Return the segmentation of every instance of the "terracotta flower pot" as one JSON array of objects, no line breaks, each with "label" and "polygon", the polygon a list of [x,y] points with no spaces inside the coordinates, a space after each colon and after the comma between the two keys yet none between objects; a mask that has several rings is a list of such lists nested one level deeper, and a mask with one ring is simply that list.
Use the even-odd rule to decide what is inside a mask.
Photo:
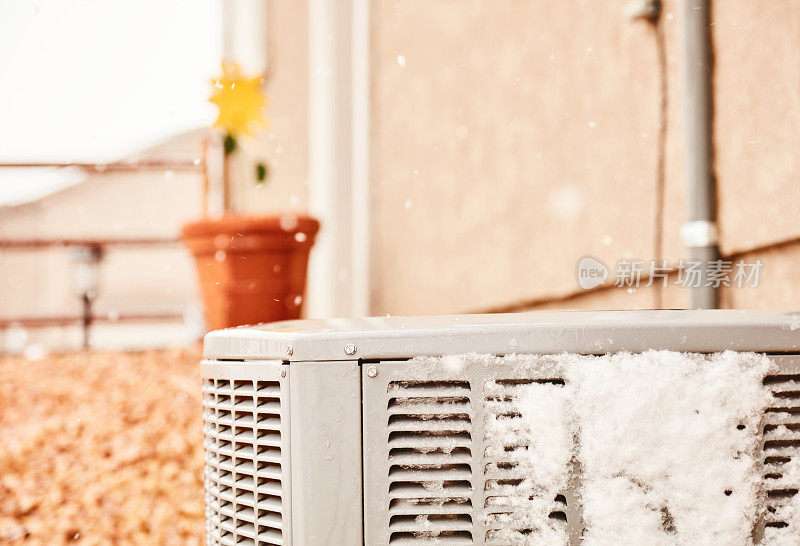
[{"label": "terracotta flower pot", "polygon": [[309,216],[286,214],[278,216],[264,217],[230,215],[214,220],[206,219],[187,224],[182,231],[183,241],[195,257],[205,308],[205,316],[208,329],[216,329],[241,325],[299,318],[303,305],[309,252],[319,227],[319,222]]}]

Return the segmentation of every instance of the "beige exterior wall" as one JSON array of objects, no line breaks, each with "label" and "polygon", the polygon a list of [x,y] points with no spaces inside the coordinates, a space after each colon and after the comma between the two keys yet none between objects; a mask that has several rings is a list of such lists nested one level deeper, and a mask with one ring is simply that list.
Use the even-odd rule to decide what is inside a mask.
[{"label": "beige exterior wall", "polygon": [[[575,274],[578,258],[592,254],[612,266],[619,258],[655,258],[657,154],[665,154],[664,222],[661,227],[664,257],[675,261],[684,256],[678,232],[683,219],[680,15],[677,1],[665,1],[661,22],[666,53],[667,121],[663,153],[659,149],[660,78],[655,32],[647,22],[628,20],[622,13],[627,0],[553,2],[545,0],[490,2],[380,1],[372,13],[372,71],[374,276],[373,313],[410,314],[539,307],[606,308],[652,307],[656,300],[655,290],[604,290],[586,295],[577,285]],[[716,173],[718,179],[721,250],[728,255],[800,236],[796,214],[800,209],[800,89],[800,4],[786,0],[764,3],[719,0],[712,3],[713,24]],[[761,288],[726,291],[722,300],[727,306],[799,308],[798,253],[791,245],[778,251],[743,255],[747,261],[763,256],[765,266]],[[686,307],[689,294],[670,286],[663,294],[663,307]]]},{"label": "beige exterior wall", "polygon": [[[647,22],[627,20],[622,11],[628,0],[518,1],[380,0],[371,3],[371,132],[372,314],[417,314],[533,308],[651,308],[657,300],[655,289],[581,291],[575,277],[578,258],[591,254],[612,266],[620,258],[653,259],[659,230],[665,259],[678,260],[684,255],[678,233],[683,217],[680,15],[676,0],[666,0],[661,21],[666,57],[666,127],[660,148],[661,76],[655,31]],[[724,254],[766,262],[760,289],[724,290],[723,305],[734,307],[800,308],[800,245],[790,242],[800,236],[800,88],[800,3],[788,0],[754,3],[743,0],[715,0],[713,4],[715,170],[718,182],[721,247]],[[308,10],[306,2],[273,2],[273,71],[269,86],[269,128],[259,139],[243,143],[246,157],[235,169],[240,184],[233,198],[240,211],[257,212],[306,208],[308,168]],[[200,180],[194,174],[152,175],[102,176],[33,204],[0,211],[0,237],[97,236],[174,236],[182,222],[200,213]],[[144,251],[111,251],[104,266],[99,311],[140,312],[183,309],[197,302],[193,269],[186,253],[177,247]],[[0,257],[0,316],[77,313],[79,307],[70,292],[65,253],[28,255],[5,252]],[[660,227],[655,224],[659,154],[664,158],[664,221]],[[271,172],[268,185],[257,188],[252,180],[253,159],[267,159]],[[671,286],[661,293],[664,308],[687,306],[686,291]],[[58,335],[74,341],[76,333]]]}]

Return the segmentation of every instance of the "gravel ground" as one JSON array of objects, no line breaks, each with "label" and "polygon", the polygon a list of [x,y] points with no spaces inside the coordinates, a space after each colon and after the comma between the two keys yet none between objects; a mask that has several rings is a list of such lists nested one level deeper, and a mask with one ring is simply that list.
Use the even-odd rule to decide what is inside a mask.
[{"label": "gravel ground", "polygon": [[37,362],[11,356],[0,359],[0,544],[200,544],[203,533],[203,500],[199,349],[117,353],[79,353],[48,357]]}]

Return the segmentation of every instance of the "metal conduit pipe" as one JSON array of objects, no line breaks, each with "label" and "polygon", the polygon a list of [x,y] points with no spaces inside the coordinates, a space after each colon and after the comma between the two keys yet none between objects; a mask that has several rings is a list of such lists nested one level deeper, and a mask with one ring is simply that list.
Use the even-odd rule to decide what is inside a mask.
[{"label": "metal conduit pipe", "polygon": [[683,111],[684,117],[684,170],[686,194],[686,221],[680,230],[688,261],[698,263],[702,272],[700,285],[690,287],[690,308],[719,308],[719,289],[706,283],[709,262],[719,259],[716,219],[716,196],[713,169],[712,118],[713,114],[711,73],[712,65],[709,8],[709,0],[686,0],[681,3],[683,11],[683,71],[684,93]]}]

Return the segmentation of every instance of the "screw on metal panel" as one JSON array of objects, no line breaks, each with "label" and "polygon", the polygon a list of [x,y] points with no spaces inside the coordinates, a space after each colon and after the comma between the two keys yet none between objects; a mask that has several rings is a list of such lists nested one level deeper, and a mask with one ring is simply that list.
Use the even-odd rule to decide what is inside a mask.
[{"label": "screw on metal panel", "polygon": [[290,345],[288,345],[285,350],[285,351],[288,356],[292,356],[293,352],[293,347]]},{"label": "screw on metal panel", "polygon": [[285,369],[281,369],[280,373],[280,377],[283,378],[287,377],[286,376],[286,371]]},{"label": "screw on metal panel", "polygon": [[368,377],[373,378],[377,376],[378,374],[378,370],[376,366],[369,366],[366,371],[366,373]]},{"label": "screw on metal panel", "polygon": [[344,350],[345,354],[349,355],[353,355],[355,354],[357,350],[355,345],[353,344],[349,344],[345,345]]}]

